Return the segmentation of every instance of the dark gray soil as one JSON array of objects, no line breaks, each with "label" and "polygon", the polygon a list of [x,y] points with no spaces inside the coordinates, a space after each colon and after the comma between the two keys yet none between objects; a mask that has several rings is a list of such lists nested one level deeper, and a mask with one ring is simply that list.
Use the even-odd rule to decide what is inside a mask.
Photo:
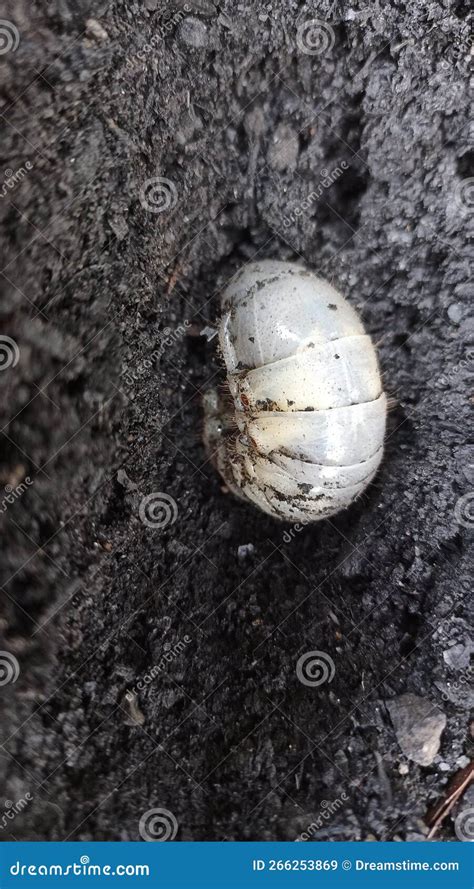
[{"label": "dark gray soil", "polygon": [[[139,0],[13,0],[1,15],[18,29],[19,45],[0,55],[4,186],[0,203],[2,239],[2,333],[17,342],[19,361],[1,373],[1,484],[18,492],[9,503],[0,489],[3,549],[1,647],[20,664],[17,681],[2,684],[0,816],[23,798],[29,804],[0,831],[0,839],[137,840],[141,815],[153,808],[167,808],[178,821],[177,840],[293,840],[315,822],[314,839],[425,839],[424,814],[472,753],[468,695],[470,578],[466,549],[474,522],[465,496],[474,487],[467,440],[471,359],[468,321],[469,239],[473,205],[468,93],[469,26],[464,2],[298,3],[293,0]],[[226,493],[203,451],[201,394],[222,375],[214,340],[196,334],[216,321],[219,288],[252,256],[302,260],[340,288],[358,309],[379,347],[386,388],[394,400],[383,467],[366,496],[337,519],[298,530],[277,523]],[[416,764],[401,748],[385,702],[407,692],[422,698],[447,717],[439,751],[428,766]],[[143,496],[167,493],[177,504],[177,519],[162,530],[145,526],[138,513]],[[299,681],[295,667],[302,654],[323,651],[336,665],[333,680],[312,688]],[[141,188],[156,176],[167,178],[169,208],[160,213],[147,211]],[[319,18],[327,46],[301,47],[302,22]],[[453,811],[437,836],[454,839]],[[320,185],[344,161],[348,168],[330,186]],[[319,188],[321,195],[301,211],[308,194]]]}]

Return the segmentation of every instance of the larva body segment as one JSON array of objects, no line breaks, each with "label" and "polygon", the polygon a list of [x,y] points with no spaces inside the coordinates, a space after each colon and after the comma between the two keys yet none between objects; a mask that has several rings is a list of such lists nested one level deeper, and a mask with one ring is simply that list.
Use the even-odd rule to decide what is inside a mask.
[{"label": "larva body segment", "polygon": [[250,501],[274,517],[290,521],[315,521],[332,515],[349,506],[371,482],[382,459],[386,412],[386,397],[383,393],[375,348],[352,306],[329,284],[299,265],[269,260],[250,264],[237,274],[223,294],[219,338],[234,410],[224,406],[215,392],[206,397],[205,442],[218,469],[233,492]]}]

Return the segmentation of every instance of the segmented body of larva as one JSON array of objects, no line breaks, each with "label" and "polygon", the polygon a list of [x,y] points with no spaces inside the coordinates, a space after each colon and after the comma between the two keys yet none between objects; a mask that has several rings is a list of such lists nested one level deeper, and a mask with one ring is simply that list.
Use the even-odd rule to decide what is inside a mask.
[{"label": "segmented body of larva", "polygon": [[350,505],[372,481],[382,459],[387,406],[374,347],[354,309],[330,284],[298,264],[269,260],[249,264],[233,278],[222,297],[222,315],[219,325],[219,338],[233,404],[211,389],[205,396],[204,438],[209,453],[230,490],[276,518],[297,522],[315,521],[331,516]]}]

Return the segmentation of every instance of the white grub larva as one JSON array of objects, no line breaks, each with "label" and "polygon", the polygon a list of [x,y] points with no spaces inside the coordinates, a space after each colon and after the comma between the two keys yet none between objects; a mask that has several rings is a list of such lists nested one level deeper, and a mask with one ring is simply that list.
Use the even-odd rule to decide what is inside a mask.
[{"label": "white grub larva", "polygon": [[387,406],[375,349],[354,309],[330,284],[298,264],[268,260],[249,264],[236,275],[223,293],[219,336],[220,346],[226,367],[230,397],[211,389],[205,396],[204,438],[207,450],[230,491],[251,502],[275,518],[304,523],[329,517],[348,507],[372,481],[382,459]]}]

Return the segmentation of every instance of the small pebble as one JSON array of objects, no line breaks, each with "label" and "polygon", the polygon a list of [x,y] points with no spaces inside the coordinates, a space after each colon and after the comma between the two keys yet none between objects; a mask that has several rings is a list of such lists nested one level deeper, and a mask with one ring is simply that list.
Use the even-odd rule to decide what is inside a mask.
[{"label": "small pebble", "polygon": [[117,213],[108,217],[108,222],[111,229],[115,235],[118,241],[122,241],[127,236],[129,229],[128,225],[123,215]]},{"label": "small pebble", "polygon": [[125,712],[124,719],[125,724],[132,726],[139,725],[143,725],[145,721],[145,717],[139,706],[136,694],[132,691],[127,691],[124,696],[122,702],[122,708]]},{"label": "small pebble", "polygon": [[469,645],[465,645],[462,643],[454,645],[443,652],[443,659],[448,666],[454,670],[460,670],[467,669],[470,664],[470,659],[471,649]]},{"label": "small pebble", "polygon": [[466,768],[470,763],[470,760],[468,756],[464,755],[462,755],[457,759],[456,764],[460,769]]},{"label": "small pebble", "polygon": [[280,123],[274,132],[268,152],[268,160],[271,167],[279,171],[283,171],[287,169],[293,170],[296,168],[299,151],[299,143],[297,134],[291,127],[284,123]]},{"label": "small pebble", "polygon": [[136,489],[136,485],[128,476],[125,470],[119,469],[117,472],[117,482],[128,491],[132,491]]},{"label": "small pebble", "polygon": [[109,36],[105,29],[102,26],[96,19],[91,18],[86,20],[85,25],[85,30],[87,37],[95,40],[99,42],[104,42],[108,40]]},{"label": "small pebble", "polygon": [[447,312],[449,318],[452,322],[457,324],[461,321],[463,314],[463,305],[454,303],[448,307]]},{"label": "small pebble", "polygon": [[204,23],[193,17],[188,17],[181,22],[178,31],[179,40],[186,45],[196,49],[205,48],[208,44],[208,34],[207,29]]},{"label": "small pebble", "polygon": [[249,544],[242,545],[238,547],[237,553],[239,561],[244,561],[249,556],[253,554],[255,549],[254,545],[251,543],[247,543]]},{"label": "small pebble", "polygon": [[441,735],[446,725],[446,716],[439,708],[423,697],[408,693],[389,699],[386,703],[399,745],[405,756],[423,766],[430,765],[439,751]]}]

